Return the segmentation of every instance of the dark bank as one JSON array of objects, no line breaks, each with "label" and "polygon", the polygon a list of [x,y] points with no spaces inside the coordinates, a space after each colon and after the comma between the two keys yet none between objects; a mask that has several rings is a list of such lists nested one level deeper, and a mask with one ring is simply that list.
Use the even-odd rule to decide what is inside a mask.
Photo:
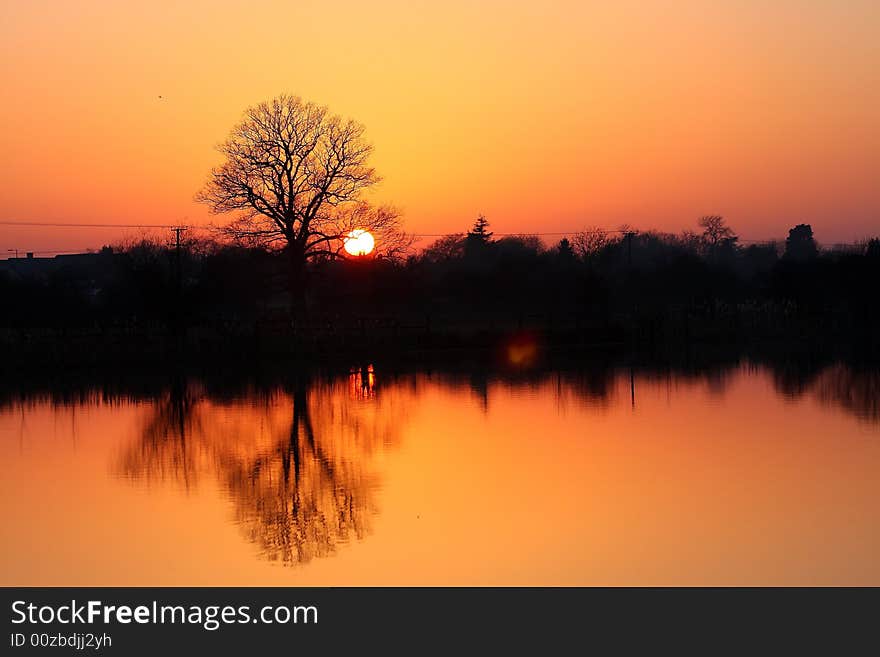
[{"label": "dark bank", "polygon": [[99,253],[49,258],[15,258],[0,262],[0,347],[6,367],[31,367],[41,363],[142,362],[156,359],[289,358],[299,362],[371,353],[421,353],[451,349],[493,349],[518,334],[534,334],[545,347],[556,349],[610,348],[662,353],[715,344],[754,348],[779,342],[828,351],[844,348],[870,355],[877,354],[880,277],[880,239],[846,247],[819,248],[808,225],[795,226],[784,244],[742,244],[720,216],[701,218],[702,233],[670,234],[623,229],[616,233],[584,232],[547,247],[537,236],[493,236],[482,216],[470,232],[442,237],[417,254],[310,261],[292,293],[286,253],[211,239],[190,239],[171,245],[148,241],[102,249]]}]

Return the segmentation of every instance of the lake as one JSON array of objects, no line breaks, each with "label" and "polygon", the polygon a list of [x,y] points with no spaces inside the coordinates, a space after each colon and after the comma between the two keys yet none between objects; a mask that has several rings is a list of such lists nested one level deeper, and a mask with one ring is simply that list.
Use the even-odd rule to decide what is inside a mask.
[{"label": "lake", "polygon": [[172,378],[151,390],[119,392],[100,386],[26,392],[1,402],[3,585],[880,585],[880,374],[836,364],[802,376],[746,362],[700,372],[653,371],[620,367],[514,374],[421,372],[396,374],[368,364],[343,373],[262,385],[218,386],[193,378]]}]

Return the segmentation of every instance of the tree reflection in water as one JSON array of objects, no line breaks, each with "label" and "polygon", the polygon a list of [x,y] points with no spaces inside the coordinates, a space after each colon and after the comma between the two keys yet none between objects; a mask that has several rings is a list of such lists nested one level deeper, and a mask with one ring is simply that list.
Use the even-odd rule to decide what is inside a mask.
[{"label": "tree reflection in water", "polygon": [[[600,368],[569,371],[532,371],[491,377],[487,372],[408,376],[379,386],[372,366],[353,369],[347,379],[298,381],[265,389],[238,391],[230,397],[180,380],[164,393],[140,428],[139,438],[124,451],[117,464],[117,472],[135,481],[172,483],[189,491],[207,474],[215,479],[232,500],[234,520],[264,558],[288,564],[304,563],[333,553],[340,545],[368,534],[377,506],[381,453],[399,442],[409,409],[420,397],[424,384],[471,392],[486,412],[490,395],[499,386],[533,390],[535,395],[555,394],[559,409],[571,402],[601,409],[613,407],[625,377],[626,404],[635,403],[641,386],[669,385],[672,380],[702,381],[719,396],[737,371],[734,366],[682,372]],[[879,422],[880,377],[876,370],[859,370],[843,365],[776,369],[772,377],[779,393],[787,397],[813,396],[820,401],[871,422]],[[759,372],[752,366],[739,372]]]},{"label": "tree reflection in water", "polygon": [[339,545],[366,535],[377,510],[376,495],[380,485],[376,461],[384,448],[398,443],[410,395],[396,386],[378,393],[375,374],[371,367],[353,370],[347,381],[300,383],[223,403],[212,401],[191,386],[175,384],[146,421],[137,441],[122,454],[117,467],[120,473],[134,480],[172,482],[189,489],[208,471],[226,491],[233,502],[235,520],[265,558],[289,564],[304,563],[333,553]]},{"label": "tree reflection in water", "polygon": [[824,369],[817,377],[814,386],[816,396],[823,404],[836,405],[865,421],[880,422],[880,372],[870,369],[858,371],[840,364],[835,364]]},{"label": "tree reflection in water", "polygon": [[150,483],[156,481],[177,483],[187,489],[197,484],[199,476],[205,468],[204,455],[206,446],[201,438],[204,434],[201,409],[196,401],[198,393],[181,378],[175,378],[168,392],[156,404],[154,412],[149,416],[140,431],[140,439],[123,453],[118,469],[125,477]]}]

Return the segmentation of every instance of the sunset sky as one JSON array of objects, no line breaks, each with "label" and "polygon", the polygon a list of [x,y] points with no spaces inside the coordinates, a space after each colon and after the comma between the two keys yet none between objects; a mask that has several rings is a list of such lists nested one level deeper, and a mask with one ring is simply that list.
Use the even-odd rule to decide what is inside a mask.
[{"label": "sunset sky", "polygon": [[[0,220],[105,223],[207,223],[213,219],[191,199],[220,157],[214,149],[247,106],[288,91],[364,123],[375,148],[374,164],[384,179],[371,196],[399,206],[412,233],[464,231],[481,211],[499,232],[564,231],[621,224],[675,231],[694,226],[700,214],[723,214],[745,240],[781,237],[793,223],[809,222],[820,242],[850,241],[880,232],[880,4],[875,0],[787,0],[559,2],[460,2],[374,1],[302,2],[227,1],[122,3],[3,0],[0,24]],[[0,227],[0,251],[95,247],[123,236],[123,230]]]}]

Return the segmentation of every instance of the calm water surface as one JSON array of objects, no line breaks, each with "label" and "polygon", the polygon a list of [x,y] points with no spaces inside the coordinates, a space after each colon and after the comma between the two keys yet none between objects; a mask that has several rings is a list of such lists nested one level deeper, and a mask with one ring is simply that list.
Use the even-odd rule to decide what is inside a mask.
[{"label": "calm water surface", "polygon": [[2,585],[469,585],[880,584],[880,377],[833,366],[804,382],[747,365],[703,376],[645,375],[624,370],[595,374],[547,373],[524,380],[428,374],[394,377],[362,369],[336,379],[219,395],[194,382],[178,382],[147,398],[90,393],[75,398],[39,395],[0,404],[0,448],[2,452]]}]

